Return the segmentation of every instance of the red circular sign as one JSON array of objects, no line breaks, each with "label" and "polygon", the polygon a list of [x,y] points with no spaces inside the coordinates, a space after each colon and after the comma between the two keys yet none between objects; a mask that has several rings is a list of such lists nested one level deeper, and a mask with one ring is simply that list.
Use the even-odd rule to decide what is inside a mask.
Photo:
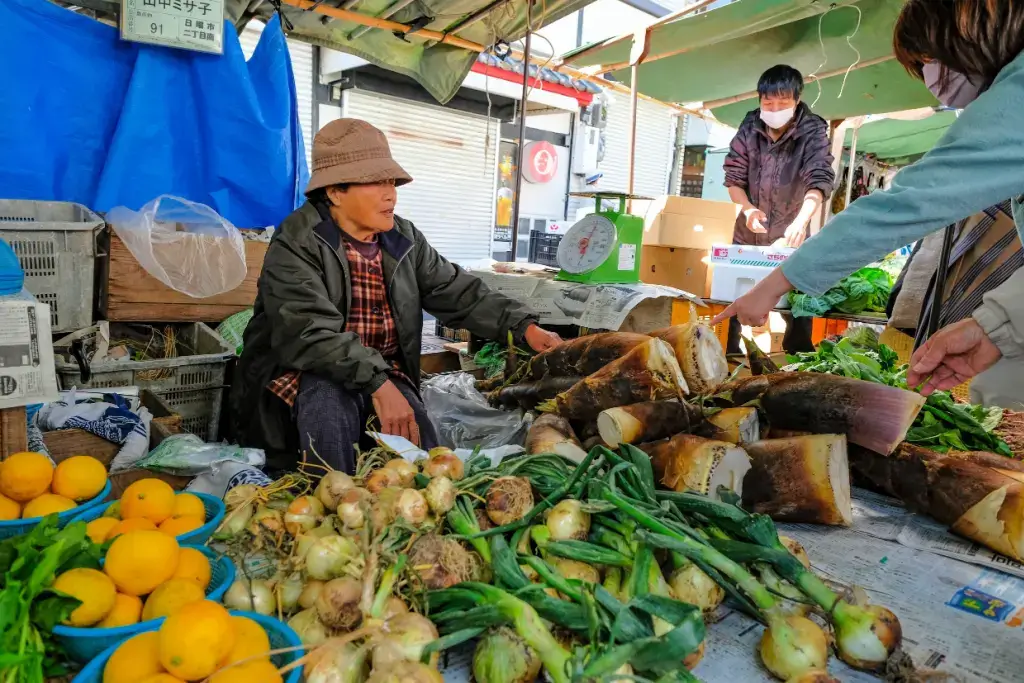
[{"label": "red circular sign", "polygon": [[558,169],[558,162],[557,151],[554,145],[545,141],[528,142],[525,149],[524,178],[530,183],[546,183],[553,179]]}]

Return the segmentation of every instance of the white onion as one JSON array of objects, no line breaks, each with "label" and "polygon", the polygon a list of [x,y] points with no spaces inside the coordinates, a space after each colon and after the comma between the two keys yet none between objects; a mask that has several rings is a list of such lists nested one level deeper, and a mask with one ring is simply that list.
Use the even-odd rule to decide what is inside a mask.
[{"label": "white onion", "polygon": [[312,530],[323,518],[324,507],[318,498],[311,496],[299,496],[290,503],[284,516],[285,527],[290,534],[294,535]]},{"label": "white onion", "polygon": [[399,496],[396,507],[399,516],[411,525],[418,526],[426,521],[429,511],[428,504],[424,496],[420,491],[413,489],[404,489]]},{"label": "white onion", "polygon": [[260,506],[256,511],[251,520],[248,528],[251,533],[256,536],[260,536],[264,530],[273,534],[279,534],[284,531],[283,514],[279,511],[266,507]]},{"label": "white onion", "polygon": [[224,595],[223,601],[224,605],[231,609],[250,611],[265,615],[272,615],[276,610],[276,601],[273,593],[266,581],[258,580],[249,581],[243,578],[233,582]]},{"label": "white onion", "polygon": [[328,637],[328,630],[320,621],[315,609],[304,609],[288,620],[287,625],[295,631],[304,645],[314,647],[324,642]]},{"label": "white onion", "polygon": [[349,631],[358,626],[362,619],[362,614],[359,604],[362,592],[362,582],[350,577],[346,577],[331,580],[324,585],[316,600],[316,610],[321,622],[330,629]]},{"label": "white onion", "polygon": [[305,582],[298,598],[298,604],[301,609],[307,610],[315,606],[315,601],[324,585],[324,582],[316,579],[310,579]]},{"label": "white onion", "polygon": [[424,490],[424,495],[428,504],[433,512],[438,515],[442,515],[453,509],[455,502],[456,490],[451,480],[445,476],[439,476],[432,479]]},{"label": "white onion", "polygon": [[582,505],[579,500],[564,499],[549,511],[546,521],[546,525],[551,535],[551,540],[586,540],[590,527],[590,515],[582,510]]},{"label": "white onion", "polygon": [[233,537],[241,533],[246,529],[254,514],[255,510],[255,505],[251,504],[246,504],[227,511],[224,522],[218,533]]},{"label": "white onion", "polygon": [[[385,623],[386,635],[376,642],[372,656],[372,666],[375,671],[385,670],[400,662],[420,662],[423,648],[438,637],[438,632],[430,620],[416,613],[406,613],[394,617]],[[431,665],[436,664],[437,652],[431,655]]]},{"label": "white onion", "polygon": [[328,580],[342,576],[348,564],[360,554],[358,546],[350,539],[339,536],[330,536],[316,540],[304,556],[307,576],[314,579],[323,580]]},{"label": "white onion", "polygon": [[244,504],[249,504],[255,502],[261,488],[253,484],[242,484],[231,489],[225,494],[223,499],[227,508],[230,510]]},{"label": "white onion", "polygon": [[674,571],[668,582],[676,599],[700,608],[705,613],[714,612],[724,599],[726,593],[714,580],[694,564],[689,564]]},{"label": "white onion", "polygon": [[409,609],[405,602],[400,598],[396,596],[390,596],[385,602],[381,617],[386,621],[401,614],[407,613]]},{"label": "white onion", "polygon": [[595,584],[600,583],[600,572],[594,567],[585,563],[573,560],[562,558],[551,558],[553,565],[560,575],[567,579],[574,579],[588,583]]},{"label": "white onion", "polygon": [[377,469],[370,473],[366,479],[364,485],[365,489],[374,495],[378,495],[383,489],[391,487],[396,487],[400,485],[400,476],[396,471],[387,469]]},{"label": "white onion", "polygon": [[347,474],[340,471],[331,471],[324,475],[315,489],[314,494],[320,501],[324,505],[326,509],[333,512],[337,509],[339,501],[344,492],[355,487],[355,481]]},{"label": "white onion", "polygon": [[828,661],[828,641],[826,635],[816,623],[802,616],[792,615],[775,619],[765,631],[760,644],[760,652],[762,661],[773,674],[784,681],[811,671],[826,669]]},{"label": "white onion", "polygon": [[348,489],[341,497],[337,507],[338,516],[347,529],[361,529],[365,523],[365,513],[364,509],[369,503],[371,496],[367,490],[359,488]]},{"label": "white onion", "polygon": [[304,676],[306,683],[363,683],[366,679],[367,648],[358,646],[352,643],[332,643],[320,649],[304,667]]},{"label": "white onion", "polygon": [[304,588],[301,575],[297,573],[292,574],[280,580],[275,586],[274,590],[278,604],[283,612],[286,614],[293,612],[298,605],[298,600]]},{"label": "white onion", "polygon": [[384,469],[393,471],[399,476],[399,485],[405,487],[411,486],[418,472],[416,466],[403,458],[399,457],[389,461],[384,465]]},{"label": "white onion", "polygon": [[461,460],[451,451],[445,448],[445,451],[430,457],[427,461],[420,460],[423,473],[426,476],[432,478],[440,476],[445,476],[454,481],[462,479],[464,472],[464,466]]}]

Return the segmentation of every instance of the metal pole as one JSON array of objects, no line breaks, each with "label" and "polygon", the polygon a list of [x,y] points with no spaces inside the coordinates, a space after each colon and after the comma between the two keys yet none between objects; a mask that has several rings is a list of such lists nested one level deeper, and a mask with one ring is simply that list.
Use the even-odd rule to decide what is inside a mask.
[{"label": "metal pole", "polygon": [[526,116],[527,100],[529,89],[532,24],[532,0],[527,0],[526,6],[527,18],[527,30],[524,40],[523,78],[520,107],[517,158],[517,169],[512,210],[511,255],[511,261],[516,262],[518,241],[521,192],[523,177],[523,165],[525,157],[526,131]]},{"label": "metal pole", "polygon": [[855,158],[857,145],[859,134],[859,126],[853,130],[850,152],[850,163],[848,171],[847,185],[845,199],[844,208],[848,208],[850,204],[852,193],[855,168]]},{"label": "metal pole", "polygon": [[638,73],[639,63],[634,63],[631,67],[629,134],[627,194],[634,194],[636,147],[637,118],[638,108]]}]

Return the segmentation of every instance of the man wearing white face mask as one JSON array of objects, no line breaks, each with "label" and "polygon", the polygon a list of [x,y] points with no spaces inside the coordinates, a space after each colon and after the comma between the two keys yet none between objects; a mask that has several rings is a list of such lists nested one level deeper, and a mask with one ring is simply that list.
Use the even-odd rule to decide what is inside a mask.
[{"label": "man wearing white face mask", "polygon": [[[807,237],[810,219],[833,190],[835,178],[826,122],[800,100],[804,86],[802,74],[791,66],[779,65],[765,71],[758,82],[759,108],[747,114],[732,142],[724,164],[726,186],[732,201],[743,208],[734,226],[733,243],[763,246],[777,244],[798,248]],[[782,345],[787,352],[811,351],[811,318],[795,320],[787,316],[787,332]],[[739,352],[739,323],[733,322],[730,330],[728,352]]]},{"label": "man wearing white face mask", "polygon": [[[1008,198],[1019,235],[1024,227],[1024,25],[1024,4],[1018,0],[907,0],[895,25],[895,56],[910,74],[923,81],[942,104],[964,110],[937,145],[919,161],[900,172],[888,190],[873,192],[834,218],[825,230],[808,241],[779,268],[721,314],[719,320],[734,315],[742,324],[761,325],[779,298],[794,288],[818,296],[845,276],[899,248]],[[1000,397],[989,402],[1021,410],[1024,406],[1024,271],[1019,270],[1002,285],[986,293],[972,317],[942,329],[914,354],[907,382],[913,387],[925,381],[924,393],[953,387],[977,376],[971,391],[984,400],[986,395]],[[997,392],[985,385],[999,384]]]}]

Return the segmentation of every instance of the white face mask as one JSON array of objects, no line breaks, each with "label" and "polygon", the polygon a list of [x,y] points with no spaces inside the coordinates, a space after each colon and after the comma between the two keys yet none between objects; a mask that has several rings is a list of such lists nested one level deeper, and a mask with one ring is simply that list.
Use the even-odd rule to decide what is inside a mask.
[{"label": "white face mask", "polygon": [[981,88],[973,83],[966,75],[949,69],[948,86],[944,89],[940,87],[942,68],[938,62],[929,62],[924,65],[922,70],[925,84],[941,103],[948,107],[959,109],[963,109],[979,97]]},{"label": "white face mask", "polygon": [[790,122],[795,117],[795,107],[780,111],[772,112],[761,110],[760,115],[761,120],[768,126],[773,129],[780,129]]}]

